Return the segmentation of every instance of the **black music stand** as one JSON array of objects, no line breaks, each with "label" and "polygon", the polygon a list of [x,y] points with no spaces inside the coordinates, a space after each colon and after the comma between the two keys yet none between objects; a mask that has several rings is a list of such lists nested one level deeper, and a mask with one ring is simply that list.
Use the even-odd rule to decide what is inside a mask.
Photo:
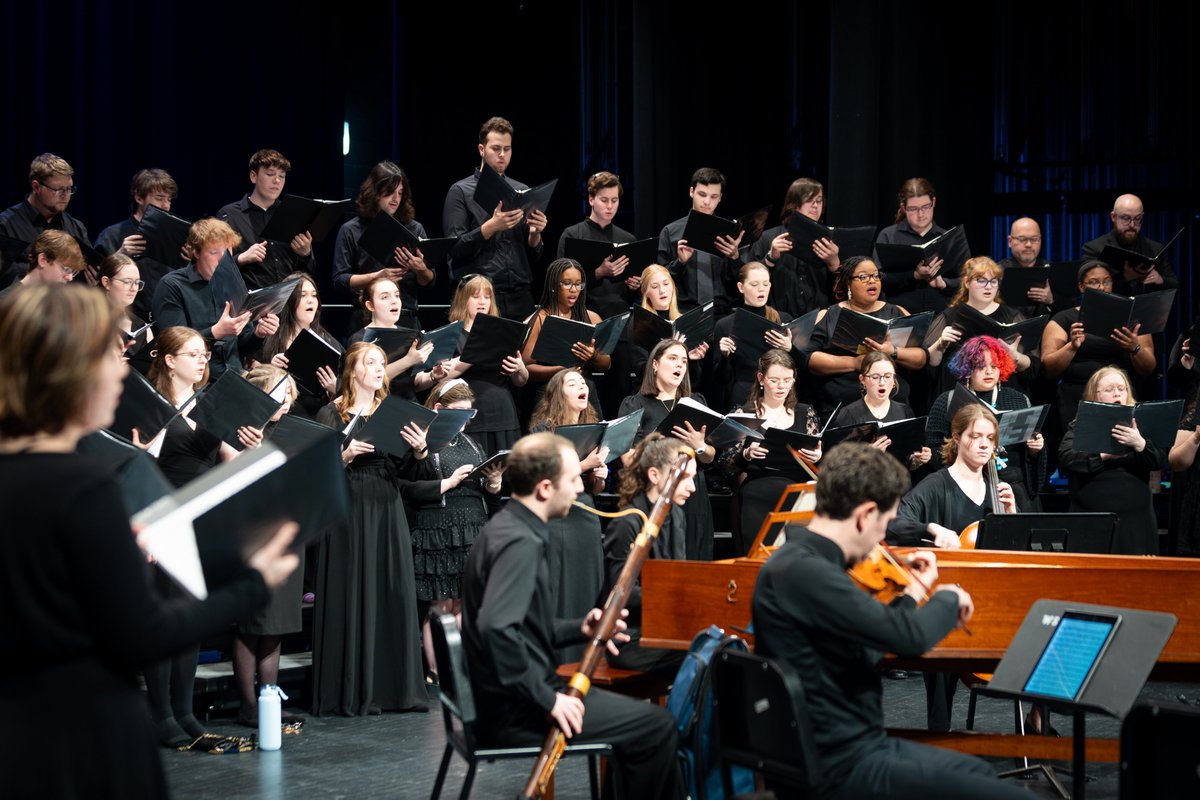
[{"label": "black music stand", "polygon": [[976,549],[1038,552],[1107,554],[1112,552],[1111,546],[1117,525],[1117,515],[1111,512],[1089,513],[1057,513],[1026,512],[1009,514],[989,513],[982,522],[976,544]]},{"label": "black music stand", "polygon": [[[1044,599],[1033,604],[988,685],[977,690],[986,696],[1028,701],[1073,717],[1073,797],[1081,800],[1085,797],[1086,733],[1086,713],[1102,713],[1121,720],[1130,711],[1178,621],[1174,614]],[[1100,650],[1087,658],[1068,659],[1088,668],[1082,682],[1072,683],[1073,664],[1054,661],[1056,653],[1074,657],[1088,653],[1087,640],[1092,628],[1099,632],[1103,618],[1117,619]],[[1074,634],[1080,637],[1067,643],[1062,637]],[[1059,624],[1065,617],[1071,626]]]}]

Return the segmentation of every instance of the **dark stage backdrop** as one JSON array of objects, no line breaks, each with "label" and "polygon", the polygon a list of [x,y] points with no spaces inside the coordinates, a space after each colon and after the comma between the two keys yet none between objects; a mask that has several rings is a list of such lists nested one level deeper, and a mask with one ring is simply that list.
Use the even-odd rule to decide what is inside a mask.
[{"label": "dark stage backdrop", "polygon": [[[128,214],[128,178],[145,165],[167,168],[181,184],[175,211],[190,219],[211,212],[248,190],[246,163],[254,149],[274,146],[293,161],[287,190],[316,197],[350,196],[373,162],[391,157],[411,173],[418,219],[436,236],[446,188],[477,166],[477,127],[490,114],[506,115],[516,127],[511,175],[530,184],[558,177],[547,247],[586,211],[581,187],[598,168],[619,172],[627,188],[618,223],[645,237],[688,210],[688,177],[697,166],[718,166],[730,181],[719,213],[734,216],[771,203],[777,215],[786,185],[802,174],[827,184],[829,222],[890,224],[901,179],[922,174],[937,186],[939,223],[965,223],[974,251],[1002,257],[1010,220],[1026,213],[1042,222],[1049,258],[1074,258],[1083,242],[1105,231],[1114,196],[1134,190],[1146,200],[1146,233],[1161,241],[1186,228],[1172,257],[1183,280],[1179,318],[1190,322],[1197,201],[1196,7],[1158,2],[931,4],[872,2],[726,4],[710,15],[688,2],[508,0],[480,5],[450,2],[154,3],[114,0],[39,3],[5,0],[0,77],[12,116],[0,132],[0,204],[15,202],[26,190],[29,158],[48,149],[74,164],[79,191],[70,206],[94,234]],[[342,153],[343,123],[349,123],[350,152]],[[317,252],[328,272],[328,243]]]}]

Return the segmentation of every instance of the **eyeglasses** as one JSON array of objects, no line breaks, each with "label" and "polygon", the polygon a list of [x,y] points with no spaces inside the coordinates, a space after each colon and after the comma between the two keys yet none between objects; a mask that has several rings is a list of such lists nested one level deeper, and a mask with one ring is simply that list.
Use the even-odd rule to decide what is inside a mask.
[{"label": "eyeglasses", "polygon": [[895,380],[896,377],[894,373],[873,373],[863,376],[868,380],[877,383],[889,383]]},{"label": "eyeglasses", "polygon": [[194,359],[207,361],[211,359],[211,353],[208,351],[187,351],[176,354],[176,356],[186,356]]},{"label": "eyeglasses", "polygon": [[72,195],[77,192],[77,187],[73,184],[68,186],[60,187],[54,187],[38,182],[39,187],[47,190],[60,197]]},{"label": "eyeglasses", "polygon": [[776,388],[789,387],[795,383],[795,378],[767,378],[764,383]]},{"label": "eyeglasses", "polygon": [[988,288],[993,286],[997,286],[1001,283],[999,278],[992,278],[981,277],[974,279],[974,283],[981,288]]},{"label": "eyeglasses", "polygon": [[1042,237],[1039,235],[1035,236],[1010,236],[1010,239],[1014,242],[1026,246],[1037,244],[1041,242]]},{"label": "eyeglasses", "polygon": [[560,280],[559,283],[560,287],[567,289],[581,289],[585,284],[581,281],[574,281]]},{"label": "eyeglasses", "polygon": [[1135,225],[1140,226],[1144,219],[1144,214],[1133,216],[1125,214],[1115,214],[1115,220],[1127,225]]},{"label": "eyeglasses", "polygon": [[1085,281],[1083,285],[1086,287],[1091,288],[1098,289],[1106,287],[1111,288],[1113,287],[1113,280],[1109,278],[1107,279],[1094,279]]},{"label": "eyeglasses", "polygon": [[877,272],[875,273],[863,273],[852,276],[852,280],[862,283],[879,282],[881,279],[881,274]]},{"label": "eyeglasses", "polygon": [[121,278],[113,277],[110,281],[121,284],[127,287],[135,287],[139,291],[143,289],[145,285],[144,281],[140,279]]},{"label": "eyeglasses", "polygon": [[78,270],[66,265],[58,264],[59,267],[63,275],[73,278],[77,274]]},{"label": "eyeglasses", "polygon": [[906,213],[922,214],[926,214],[931,212],[934,206],[932,202],[921,206],[910,206],[906,205],[905,208]]}]

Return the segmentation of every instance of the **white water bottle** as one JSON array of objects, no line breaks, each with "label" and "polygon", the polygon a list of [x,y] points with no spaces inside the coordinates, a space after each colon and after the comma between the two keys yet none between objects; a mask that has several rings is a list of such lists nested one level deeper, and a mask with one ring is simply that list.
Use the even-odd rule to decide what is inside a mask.
[{"label": "white water bottle", "polygon": [[261,687],[258,702],[258,718],[259,724],[258,743],[259,749],[267,751],[275,751],[281,748],[281,718],[282,708],[281,699],[288,699],[287,695],[276,685],[266,684]]}]

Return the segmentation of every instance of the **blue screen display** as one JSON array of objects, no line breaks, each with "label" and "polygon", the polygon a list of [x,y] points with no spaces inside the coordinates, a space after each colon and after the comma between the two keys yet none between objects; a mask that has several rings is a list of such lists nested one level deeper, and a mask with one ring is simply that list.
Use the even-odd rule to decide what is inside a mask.
[{"label": "blue screen display", "polygon": [[1071,700],[1076,699],[1117,623],[1117,618],[1105,619],[1087,619],[1064,615],[1060,621],[1024,688],[1028,692]]}]

